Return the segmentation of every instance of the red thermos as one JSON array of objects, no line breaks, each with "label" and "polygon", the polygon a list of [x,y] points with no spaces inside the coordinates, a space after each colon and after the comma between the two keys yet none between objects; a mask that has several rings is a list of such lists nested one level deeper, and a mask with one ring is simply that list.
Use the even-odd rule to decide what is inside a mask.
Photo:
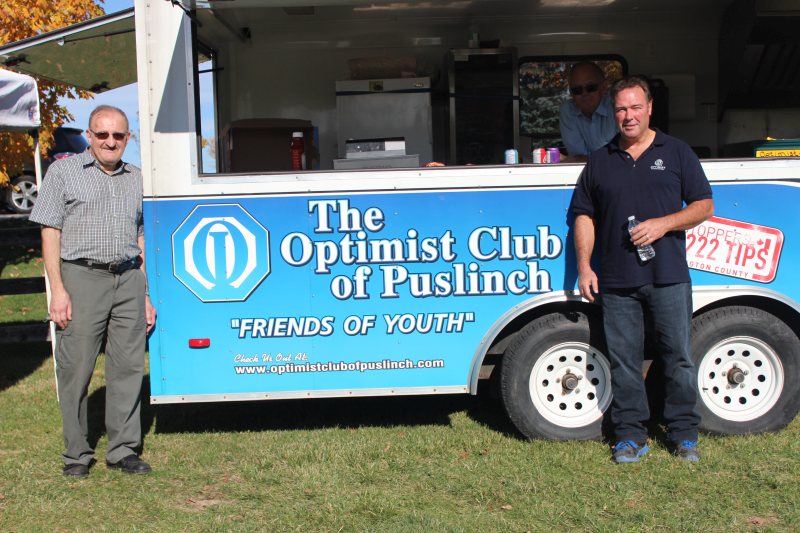
[{"label": "red thermos", "polygon": [[305,166],[305,151],[303,133],[301,132],[293,132],[290,146],[292,170],[304,170]]}]

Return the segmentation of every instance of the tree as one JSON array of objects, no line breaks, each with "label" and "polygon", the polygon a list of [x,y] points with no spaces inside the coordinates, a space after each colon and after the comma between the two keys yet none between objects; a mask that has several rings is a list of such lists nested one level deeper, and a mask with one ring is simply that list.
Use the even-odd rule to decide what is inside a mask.
[{"label": "tree", "polygon": [[[0,45],[6,44],[97,17],[104,14],[104,9],[93,0],[3,0],[0,4]],[[40,113],[41,117],[40,140],[43,154],[52,143],[54,129],[73,119],[67,108],[59,104],[59,98],[92,98],[91,93],[46,80],[37,80],[40,94]],[[18,133],[0,133],[0,185],[7,183],[10,177],[20,173],[26,161],[30,161],[33,147],[29,136]]]}]

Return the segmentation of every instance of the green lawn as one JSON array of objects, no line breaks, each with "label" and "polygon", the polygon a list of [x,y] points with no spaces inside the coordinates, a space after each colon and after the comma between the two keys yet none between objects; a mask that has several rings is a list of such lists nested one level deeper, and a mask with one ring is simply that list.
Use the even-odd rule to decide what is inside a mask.
[{"label": "green lawn", "polygon": [[[42,276],[44,271],[40,244],[0,244],[0,279],[15,279]],[[43,322],[47,319],[46,298],[44,293],[38,294],[0,295],[0,323],[19,322]],[[17,229],[13,227],[8,228],[0,224],[0,238],[3,232],[12,232]],[[6,221],[5,224],[14,223],[18,225],[24,223],[20,221]]]},{"label": "green lawn", "polygon": [[[61,474],[62,439],[49,344],[0,345],[0,532],[81,531],[545,531],[796,531],[800,520],[800,421],[778,434],[703,439],[701,464],[685,464],[670,456],[659,441],[652,442],[653,450],[640,464],[622,466],[611,463],[607,444],[596,442],[528,442],[516,437],[497,402],[484,397],[454,396],[350,399],[144,406],[145,458],[155,469],[149,476],[134,477],[105,469],[103,454],[107,441],[103,431],[103,364],[99,361],[90,396],[91,436],[97,443],[98,461],[87,480],[66,480]],[[12,278],[41,275],[38,247],[0,247],[0,276]],[[0,296],[0,322],[45,319],[44,295]]]},{"label": "green lawn", "polygon": [[53,366],[45,345],[3,346],[0,368],[0,531],[593,531],[795,531],[800,521],[799,422],[778,434],[703,439],[703,461],[697,465],[683,463],[670,456],[659,442],[640,464],[619,466],[610,461],[607,445],[597,442],[527,442],[513,435],[497,403],[487,399],[462,396],[287,401],[146,407],[144,414],[145,457],[155,469],[150,476],[134,477],[106,469],[102,459],[107,440],[102,431],[103,383],[102,359],[97,369],[90,398],[91,425],[99,460],[86,480],[68,480],[61,477],[59,455],[61,449],[60,418],[54,391]]}]

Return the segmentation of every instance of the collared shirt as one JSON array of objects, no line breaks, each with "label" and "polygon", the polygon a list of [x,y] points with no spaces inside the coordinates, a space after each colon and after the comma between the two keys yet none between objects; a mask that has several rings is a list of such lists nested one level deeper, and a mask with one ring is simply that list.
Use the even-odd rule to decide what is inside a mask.
[{"label": "collared shirt", "polygon": [[61,259],[87,259],[102,263],[109,263],[128,260],[141,254],[137,239],[143,232],[142,207],[142,177],[139,168],[124,162],[111,176],[102,170],[89,149],[82,153],[65,159],[55,161],[49,168],[30,217],[31,221],[61,230]]},{"label": "collared shirt", "polygon": [[599,277],[602,288],[627,288],[638,287],[652,283],[663,284],[686,282],[690,281],[685,250],[686,231],[669,232],[652,244],[657,255],[645,263],[640,262],[627,230],[627,218],[632,215],[641,221],[678,212],[687,204],[712,197],[711,189],[698,158],[686,143],[656,130],[656,135],[652,143],[635,162],[630,155],[619,147],[619,136],[615,137],[608,145],[592,153],[580,177],[573,195],[570,210],[574,216],[583,214],[594,218],[596,234],[595,246],[600,262]]},{"label": "collared shirt", "polygon": [[591,118],[586,117],[571,98],[565,101],[560,108],[560,127],[561,137],[569,155],[588,155],[593,151],[602,147],[610,141],[617,133],[617,128],[612,104],[609,95],[605,94]]}]

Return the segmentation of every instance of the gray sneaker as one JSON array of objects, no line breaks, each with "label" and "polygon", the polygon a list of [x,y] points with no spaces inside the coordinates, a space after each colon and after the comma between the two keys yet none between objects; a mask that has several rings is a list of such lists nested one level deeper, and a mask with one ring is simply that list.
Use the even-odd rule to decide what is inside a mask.
[{"label": "gray sneaker", "polygon": [[616,443],[612,450],[612,456],[614,461],[618,463],[628,463],[637,462],[649,451],[649,447],[645,444],[637,445],[633,440],[623,440]]},{"label": "gray sneaker", "polygon": [[675,444],[673,454],[685,461],[692,462],[700,462],[700,454],[697,448],[697,440],[688,440],[683,440]]}]

